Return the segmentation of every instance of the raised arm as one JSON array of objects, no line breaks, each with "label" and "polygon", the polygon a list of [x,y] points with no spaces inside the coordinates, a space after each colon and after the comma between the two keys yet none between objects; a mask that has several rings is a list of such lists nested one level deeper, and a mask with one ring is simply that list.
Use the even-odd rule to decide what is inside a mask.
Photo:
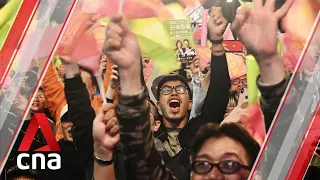
[{"label": "raised arm", "polygon": [[57,132],[56,134],[56,138],[59,139],[63,138],[62,134],[63,133],[59,131],[60,123],[60,113],[62,109],[67,103],[64,90],[64,86],[62,82],[60,81],[55,69],[53,62],[50,62],[47,72],[46,72],[42,83],[42,87],[44,91],[45,99],[46,97],[47,106],[52,116],[55,118],[56,122],[56,128]]},{"label": "raised arm", "polygon": [[[222,44],[223,37],[222,36],[227,24],[226,19],[222,16],[222,7],[213,7],[209,19],[208,23],[209,33],[210,39],[212,43],[211,50],[211,69],[210,82],[208,90],[201,109],[201,114],[195,118],[190,120],[187,126],[180,133],[179,138],[182,144],[187,143],[182,139],[187,139],[192,138],[200,127],[204,124],[210,122],[214,122],[219,124],[223,119],[229,99],[230,79],[228,70],[228,66],[227,62],[224,48]],[[187,135],[191,136],[188,138],[181,137]]]},{"label": "raised arm", "polygon": [[242,6],[238,8],[235,20],[232,25],[232,29],[237,33],[240,40],[248,51],[248,53],[253,55],[256,59],[260,70],[260,74],[257,80],[257,83],[262,95],[261,104],[265,116],[266,126],[267,130],[273,119],[274,115],[283,95],[290,78],[289,74],[285,72],[284,64],[282,58],[277,52],[277,39],[278,23],[287,13],[293,1],[294,0],[287,0],[279,10],[274,11],[275,1],[269,0],[263,5],[262,0],[254,0],[254,7],[252,11],[247,6]]},{"label": "raised arm", "polygon": [[220,123],[223,119],[228,102],[229,98],[230,80],[227,61],[224,48],[222,44],[223,34],[227,25],[227,20],[223,16],[222,7],[213,7],[210,15],[208,25],[209,32],[209,37],[212,43],[211,52],[211,69],[210,82],[206,98],[205,97],[204,103],[201,110],[202,115],[201,119],[204,119],[208,121],[213,122]]},{"label": "raised arm", "polygon": [[[93,123],[94,153],[95,160],[94,165],[94,180],[116,179],[115,170],[115,165],[118,170],[122,170],[118,164],[114,165],[117,161],[113,160],[114,158],[113,154],[113,150],[120,140],[119,127],[117,119],[115,116],[114,105],[110,103],[102,106],[95,119]],[[102,163],[101,160],[106,162],[108,163]],[[125,172],[118,172],[123,174]],[[121,176],[117,176],[118,179]]]},{"label": "raised arm", "polygon": [[128,179],[173,179],[172,175],[162,163],[160,154],[156,151],[153,140],[149,120],[149,104],[147,100],[148,94],[146,87],[142,85],[141,78],[141,62],[140,57],[141,55],[139,45],[136,37],[130,30],[124,18],[120,13],[111,19],[106,30],[106,38],[103,50],[106,55],[118,66],[121,81],[120,82],[121,91],[119,94],[119,102],[116,111],[117,116],[120,126],[120,140],[123,145],[124,149],[123,148],[126,169]]},{"label": "raised arm", "polygon": [[68,111],[70,120],[73,124],[73,129],[72,134],[73,138],[73,142],[79,153],[83,163],[88,164],[92,163],[93,158],[92,153],[93,155],[93,148],[92,127],[93,121],[96,115],[94,110],[91,105],[91,101],[90,100],[88,91],[85,84],[83,82],[80,75],[79,66],[76,64],[66,64],[65,83],[65,91],[66,97],[68,104]]}]

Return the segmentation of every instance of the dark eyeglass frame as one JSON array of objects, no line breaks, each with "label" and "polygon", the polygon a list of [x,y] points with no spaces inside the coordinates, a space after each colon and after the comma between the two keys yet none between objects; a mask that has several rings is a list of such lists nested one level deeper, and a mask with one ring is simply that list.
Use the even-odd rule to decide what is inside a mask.
[{"label": "dark eyeglass frame", "polygon": [[245,79],[235,79],[230,82],[234,85],[236,85],[240,84],[240,82],[245,85],[247,85],[247,78],[243,78]]},{"label": "dark eyeglass frame", "polygon": [[[163,95],[168,95],[172,93],[173,89],[175,89],[175,91],[179,94],[183,94],[187,93],[188,95],[188,90],[186,86],[182,85],[177,85],[179,86],[164,86],[160,88],[160,93]],[[177,88],[181,88],[179,87],[183,87],[184,91],[183,93],[179,93],[177,90]],[[164,93],[163,90],[165,88],[171,88],[171,89],[168,93]]]},{"label": "dark eyeglass frame", "polygon": [[[193,171],[198,174],[206,174],[210,172],[213,168],[215,166],[217,167],[219,171],[223,174],[232,174],[237,172],[242,168],[243,168],[249,171],[251,170],[250,167],[243,165],[239,162],[231,160],[222,161],[218,163],[211,163],[207,161],[206,161],[198,160],[200,161],[195,161],[193,162],[191,168],[192,166],[192,171]],[[223,164],[224,163],[228,164],[230,162],[235,163],[238,167],[232,171],[228,172],[227,173],[224,169],[223,171],[223,167],[221,167]],[[196,167],[197,163],[206,163],[210,165],[210,168],[205,172],[199,172]]]}]

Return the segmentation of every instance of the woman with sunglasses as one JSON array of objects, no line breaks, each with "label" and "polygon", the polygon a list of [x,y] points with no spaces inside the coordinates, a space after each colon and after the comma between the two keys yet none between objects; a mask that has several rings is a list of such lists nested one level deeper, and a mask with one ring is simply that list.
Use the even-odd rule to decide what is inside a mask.
[{"label": "woman with sunglasses", "polygon": [[230,123],[219,126],[215,124],[208,124],[200,128],[194,139],[191,149],[191,156],[192,166],[191,178],[192,180],[213,179],[223,179],[227,180],[229,179],[236,180],[247,179],[251,169],[259,152],[260,148],[259,144],[255,141],[243,127],[235,123]]}]

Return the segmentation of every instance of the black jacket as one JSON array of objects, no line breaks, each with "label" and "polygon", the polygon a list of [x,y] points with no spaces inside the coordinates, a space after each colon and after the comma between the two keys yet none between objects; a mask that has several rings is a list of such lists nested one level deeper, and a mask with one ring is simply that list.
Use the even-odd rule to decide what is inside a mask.
[{"label": "black jacket", "polygon": [[79,154],[72,142],[66,141],[65,139],[61,139],[58,141],[59,147],[60,145],[61,152],[59,153],[61,157],[61,169],[53,171],[51,170],[46,171],[42,173],[42,177],[43,179],[62,180],[86,180],[86,166],[79,158]]},{"label": "black jacket", "polygon": [[[82,81],[80,75],[78,75],[71,79],[65,79],[65,92],[68,105],[68,109],[69,117],[73,124],[72,134],[73,138],[73,142],[77,150],[79,159],[86,165],[86,174],[88,180],[91,180],[93,176],[93,165],[94,161],[93,156],[93,138],[92,133],[93,121],[95,118],[95,112],[91,105],[91,103],[86,85]],[[126,179],[121,148],[117,147],[114,152],[115,175],[117,180],[124,180]]]},{"label": "black jacket", "polygon": [[[201,126],[209,122],[213,122],[218,124],[222,122],[224,117],[229,99],[230,80],[226,55],[220,56],[211,56],[211,70],[210,83],[207,94],[201,109],[201,114],[195,118],[191,119],[186,125],[180,132],[178,136],[178,139],[182,149],[178,154],[171,158],[166,151],[160,151],[164,162],[166,163],[166,165],[173,173],[178,179],[189,179],[191,169],[189,159],[190,155],[190,151],[191,141],[198,130]],[[159,139],[163,143],[167,139],[168,135],[167,131],[163,124],[161,124],[160,129],[154,134],[155,138]]]}]

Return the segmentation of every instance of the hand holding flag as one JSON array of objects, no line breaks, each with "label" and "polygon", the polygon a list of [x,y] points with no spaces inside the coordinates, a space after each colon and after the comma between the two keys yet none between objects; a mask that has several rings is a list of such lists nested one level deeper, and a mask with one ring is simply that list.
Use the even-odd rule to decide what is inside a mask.
[{"label": "hand holding flag", "polygon": [[115,16],[111,18],[106,30],[106,39],[103,48],[103,52],[116,64],[117,64],[120,72],[124,69],[130,69],[140,67],[140,60],[141,54],[139,44],[136,36],[129,28],[126,21],[122,14],[119,13]]}]

